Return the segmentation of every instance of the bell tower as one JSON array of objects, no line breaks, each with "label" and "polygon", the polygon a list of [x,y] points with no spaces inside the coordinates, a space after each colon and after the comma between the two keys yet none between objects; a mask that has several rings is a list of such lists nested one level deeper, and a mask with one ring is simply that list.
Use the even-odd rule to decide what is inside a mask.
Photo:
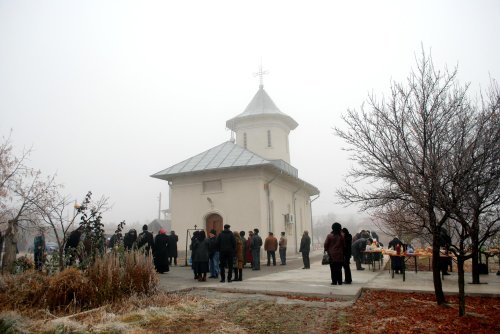
[{"label": "bell tower", "polygon": [[263,80],[263,75],[268,73],[261,69],[256,74],[260,79],[259,89],[243,112],[236,116],[226,122],[226,127],[233,131],[236,135],[236,144],[241,146],[269,160],[282,160],[290,164],[289,142],[288,138],[290,131],[296,128],[298,124],[294,119],[279,110],[275,104],[264,89]]}]

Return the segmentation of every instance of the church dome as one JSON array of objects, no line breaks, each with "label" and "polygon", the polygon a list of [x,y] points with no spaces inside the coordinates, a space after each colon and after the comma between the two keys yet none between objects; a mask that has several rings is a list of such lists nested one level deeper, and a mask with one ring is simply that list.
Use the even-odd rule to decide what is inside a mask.
[{"label": "church dome", "polygon": [[259,89],[244,111],[226,122],[226,127],[236,132],[237,124],[243,121],[273,118],[281,121],[288,126],[291,131],[299,125],[296,121],[285,113],[281,112],[263,88],[263,85],[259,85]]}]

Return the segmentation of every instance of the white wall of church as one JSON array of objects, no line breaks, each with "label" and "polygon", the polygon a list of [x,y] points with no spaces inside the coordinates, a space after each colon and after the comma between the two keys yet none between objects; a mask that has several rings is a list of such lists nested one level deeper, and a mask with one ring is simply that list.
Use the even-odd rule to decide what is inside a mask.
[{"label": "white wall of church", "polygon": [[[239,123],[236,132],[236,143],[245,148],[245,133],[246,135],[246,148],[251,151],[267,159],[273,160],[276,159],[281,159],[290,164],[290,158],[288,136],[290,131],[287,127],[280,123],[271,121],[262,123],[262,120],[258,123],[246,121]],[[269,130],[270,136],[267,134]]]},{"label": "white wall of church", "polygon": [[[248,231],[256,227],[261,229],[267,220],[266,212],[262,206],[263,186],[260,170],[247,170],[222,173],[218,172],[177,179],[172,183],[170,205],[172,221],[172,227],[179,235],[183,235],[181,243],[179,239],[179,249],[185,249],[185,236],[188,228],[194,228],[195,223],[198,228],[205,229],[205,218],[212,213],[218,213],[223,219],[223,224],[231,224],[231,230],[236,231],[244,230]],[[219,191],[203,192],[203,181],[220,180],[223,188]]]},{"label": "white wall of church", "polygon": [[[312,230],[311,214],[309,198],[308,194],[295,183],[287,182],[287,178],[280,178],[273,182],[269,185],[271,201],[273,202],[274,206],[271,228],[273,233],[277,235],[284,230],[288,239],[287,253],[297,253],[300,246],[300,240],[304,230],[308,230],[310,234]],[[285,215],[288,215],[288,221],[285,220]]]},{"label": "white wall of church", "polygon": [[[262,168],[208,173],[177,178],[171,183],[170,196],[170,206],[172,222],[172,228],[179,236],[179,250],[186,250],[186,233],[188,228],[193,230],[195,223],[198,228],[205,229],[205,218],[212,213],[216,213],[223,217],[223,224],[230,224],[233,231],[249,231],[257,227],[261,231],[260,235],[264,240],[270,230],[278,237],[281,231],[285,231],[288,239],[288,253],[292,254],[296,252],[295,244],[300,245],[300,239],[304,229],[311,231],[311,217],[307,194],[295,182],[291,182],[289,177],[267,171]],[[221,180],[222,188],[218,191],[203,192],[203,181]],[[269,180],[274,180],[269,184],[270,198],[269,202],[265,185]],[[293,221],[285,224],[285,215],[293,216]],[[271,226],[269,229],[269,213],[271,213]],[[295,192],[295,211],[293,200],[293,192]]]}]

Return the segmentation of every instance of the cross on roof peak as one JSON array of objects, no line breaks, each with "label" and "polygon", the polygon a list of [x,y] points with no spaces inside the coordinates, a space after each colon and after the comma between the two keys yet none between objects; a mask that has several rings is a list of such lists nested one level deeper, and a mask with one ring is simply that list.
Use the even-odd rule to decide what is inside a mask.
[{"label": "cross on roof peak", "polygon": [[254,72],[254,76],[258,76],[259,78],[260,85],[258,86],[261,88],[263,88],[263,76],[270,73],[268,72],[270,71],[263,71],[262,65],[262,61],[259,67],[259,71],[255,73]]}]

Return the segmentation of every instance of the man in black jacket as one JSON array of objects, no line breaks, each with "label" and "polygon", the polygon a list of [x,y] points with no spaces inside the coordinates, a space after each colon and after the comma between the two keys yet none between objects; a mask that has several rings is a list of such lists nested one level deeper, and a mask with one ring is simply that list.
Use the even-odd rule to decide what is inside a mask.
[{"label": "man in black jacket", "polygon": [[144,248],[143,249],[145,254],[149,255],[150,251],[153,251],[154,240],[153,235],[152,233],[148,231],[148,225],[144,224],[142,230],[143,230],[139,235],[137,241],[137,245],[138,249]]},{"label": "man in black jacket", "polygon": [[226,224],[223,231],[217,236],[217,248],[219,252],[220,256],[220,274],[221,278],[220,282],[225,282],[225,268],[227,265],[228,271],[228,283],[232,282],[233,257],[235,253],[236,247],[236,240],[233,234],[230,230],[230,225]]},{"label": "man in black jacket", "polygon": [[303,234],[301,240],[299,252],[301,252],[304,266],[302,269],[310,269],[310,261],[309,257],[311,241],[307,230],[303,232]]},{"label": "man in black jacket", "polygon": [[343,251],[344,259],[343,263],[344,275],[345,278],[343,283],[346,284],[350,284],[352,283],[352,279],[350,267],[351,248],[352,242],[352,236],[349,232],[347,228],[344,227],[342,230],[344,238],[344,249]]},{"label": "man in black jacket", "polygon": [[253,261],[252,271],[253,270],[260,270],[260,249],[263,243],[261,238],[259,235],[259,229],[255,227],[254,231],[253,238],[252,236],[251,250]]},{"label": "man in black jacket", "polygon": [[169,265],[175,264],[173,265],[177,266],[178,249],[177,247],[178,239],[178,235],[176,235],[175,231],[171,230],[173,231],[170,232],[169,239],[168,253]]}]

